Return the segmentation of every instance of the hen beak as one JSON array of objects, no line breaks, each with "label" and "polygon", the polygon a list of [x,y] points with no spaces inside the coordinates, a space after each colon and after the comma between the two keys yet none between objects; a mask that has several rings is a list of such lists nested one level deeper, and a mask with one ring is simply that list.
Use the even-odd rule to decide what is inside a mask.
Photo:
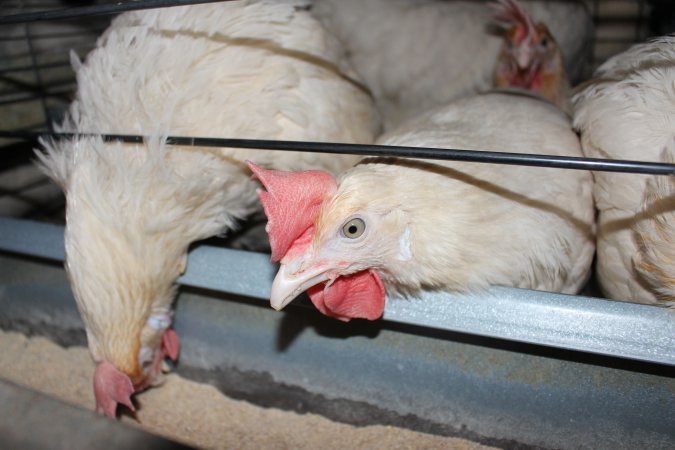
[{"label": "hen beak", "polygon": [[331,268],[320,264],[313,264],[306,269],[302,270],[304,257],[299,259],[290,264],[281,264],[280,268],[272,284],[270,299],[271,306],[276,310],[280,310],[283,308],[301,293],[314,286],[329,279],[327,273]]},{"label": "hen beak", "polygon": [[528,48],[523,48],[517,53],[516,57],[516,61],[519,69],[522,70],[527,68],[531,65],[534,55],[532,50]]}]

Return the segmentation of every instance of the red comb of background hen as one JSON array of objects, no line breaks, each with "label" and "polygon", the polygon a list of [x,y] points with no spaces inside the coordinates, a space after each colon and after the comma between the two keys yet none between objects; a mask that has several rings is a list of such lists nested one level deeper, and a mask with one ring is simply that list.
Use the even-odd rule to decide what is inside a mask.
[{"label": "red comb of background hen", "polygon": [[267,191],[258,190],[258,195],[268,219],[266,230],[268,234],[272,253],[271,258],[273,262],[279,261],[286,253],[296,239],[302,236],[313,224],[318,214],[322,202],[336,191],[337,183],[330,173],[322,171],[315,171],[289,172],[264,169],[248,161],[248,166],[263,185]]},{"label": "red comb of background hen", "polygon": [[331,285],[326,289],[326,283],[321,283],[307,290],[308,294],[312,302],[319,311],[325,315],[344,321],[348,321],[353,318],[364,318],[370,320],[375,320],[382,316],[385,303],[385,289],[379,277],[374,271],[365,270],[348,276],[341,276],[335,279]]},{"label": "red comb of background hen", "polygon": [[521,4],[515,0],[498,0],[497,3],[493,3],[490,5],[495,11],[494,19],[514,25],[520,25],[523,27],[516,38],[517,43],[519,43],[527,36],[532,36],[535,32],[534,24],[529,14]]}]

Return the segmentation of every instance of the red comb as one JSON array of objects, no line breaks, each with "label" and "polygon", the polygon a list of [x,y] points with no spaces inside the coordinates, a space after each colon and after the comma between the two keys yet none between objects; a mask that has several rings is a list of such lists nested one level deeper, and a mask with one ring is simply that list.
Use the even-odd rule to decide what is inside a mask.
[{"label": "red comb", "polygon": [[263,185],[267,191],[258,190],[258,195],[268,219],[266,230],[269,236],[273,262],[279,261],[286,253],[296,239],[303,235],[314,223],[324,200],[335,192],[337,188],[337,183],[331,174],[323,171],[312,171],[290,172],[264,169],[248,161],[248,166]]},{"label": "red comb", "polygon": [[117,404],[122,404],[128,407],[132,411],[136,411],[130,397],[134,392],[134,388],[132,383],[128,376],[120,371],[107,361],[103,361],[97,365],[94,375],[94,390],[96,401],[96,409],[98,413],[102,413],[111,418],[115,418],[116,414]]},{"label": "red comb", "polygon": [[495,12],[494,17],[497,20],[514,25],[523,25],[525,30],[527,30],[527,35],[533,35],[535,30],[533,21],[526,9],[516,0],[497,0],[497,3],[491,3],[490,5]]}]

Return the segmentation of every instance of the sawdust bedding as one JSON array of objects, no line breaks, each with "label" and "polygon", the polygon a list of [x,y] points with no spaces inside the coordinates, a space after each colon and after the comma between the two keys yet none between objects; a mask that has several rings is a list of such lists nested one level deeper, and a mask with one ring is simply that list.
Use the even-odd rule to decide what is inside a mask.
[{"label": "sawdust bedding", "polygon": [[[356,427],[331,421],[321,416],[310,414],[303,415],[271,408],[262,408],[249,403],[228,398],[212,386],[191,381],[170,373],[162,387],[148,390],[136,396],[138,408],[136,419],[123,415],[122,421],[158,434],[196,447],[212,449],[316,449],[375,448],[398,449],[442,449],[474,450],[490,448],[479,444],[461,439],[431,435],[389,426]],[[19,333],[0,331],[0,377],[90,410],[94,409],[94,399],[91,384],[94,366],[86,348],[80,347],[63,348],[42,337],[27,337]]]}]

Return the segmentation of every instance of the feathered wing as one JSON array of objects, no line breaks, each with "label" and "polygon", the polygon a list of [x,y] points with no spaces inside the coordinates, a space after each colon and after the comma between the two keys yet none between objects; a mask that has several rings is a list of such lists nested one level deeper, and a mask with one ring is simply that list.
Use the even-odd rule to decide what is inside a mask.
[{"label": "feathered wing", "polygon": [[[594,251],[594,217],[591,193],[592,180],[589,172],[514,166],[450,162],[434,162],[432,166],[444,166],[443,176],[420,172],[420,183],[425,184],[424,177],[435,181],[425,189],[415,188],[421,191],[439,191],[432,196],[425,195],[428,206],[417,220],[425,224],[429,234],[417,234],[418,244],[426,248],[436,248],[429,260],[418,265],[439,268],[435,275],[440,279],[450,276],[462,281],[449,288],[482,287],[493,284],[571,293],[577,293],[587,280]],[[377,142],[393,145],[415,145],[572,156],[581,156],[580,145],[567,117],[553,106],[538,98],[496,92],[460,100],[407,123],[381,137]],[[448,240],[445,248],[439,244],[439,240]],[[420,198],[411,203],[426,201]]]},{"label": "feathered wing", "polygon": [[[642,212],[635,228],[638,251],[634,258],[634,262],[636,269],[659,299],[664,301],[672,307],[675,307],[675,185],[672,177],[661,176],[651,178],[648,182],[644,195]],[[675,159],[675,136],[669,148],[664,149],[662,160],[672,164]]]},{"label": "feathered wing", "polygon": [[[675,37],[666,37],[638,45],[609,60],[598,69],[599,76],[574,97],[575,109],[574,125],[580,131],[584,155],[591,157],[659,161],[663,149],[672,142],[675,126]],[[604,294],[613,299],[651,303],[657,302],[656,295],[635,270],[632,257],[639,251],[633,230],[642,204],[648,178],[640,176],[596,172],[594,176],[594,197],[598,211],[597,274]]]},{"label": "feathered wing", "polygon": [[[70,120],[63,127],[75,131],[157,133],[197,136],[344,142],[371,142],[379,130],[378,118],[369,95],[360,84],[340,71],[345,62],[342,48],[303,7],[308,2],[287,0],[278,2],[237,2],[161,9],[123,14],[116,18],[77,72],[78,94],[70,109]],[[298,152],[284,153],[261,151],[254,154],[261,165],[278,164],[284,169],[295,170],[315,165],[336,173],[353,164],[357,158],[351,156],[331,157]],[[224,153],[242,163],[253,151],[242,149],[226,149]],[[181,58],[169,57],[178,54]]]}]

